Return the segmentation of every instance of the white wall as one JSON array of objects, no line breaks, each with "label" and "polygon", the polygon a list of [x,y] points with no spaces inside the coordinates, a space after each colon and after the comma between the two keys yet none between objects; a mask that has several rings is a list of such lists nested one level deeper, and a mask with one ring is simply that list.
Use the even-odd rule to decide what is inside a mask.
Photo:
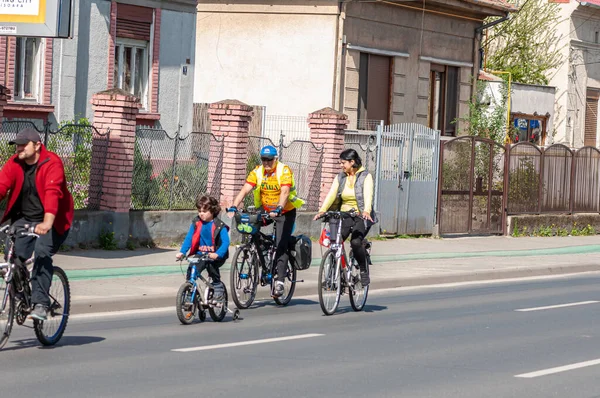
[{"label": "white wall", "polygon": [[[547,127],[547,134],[546,145],[554,143],[551,136],[553,129],[553,122],[555,99],[555,87],[547,86],[530,85],[515,83],[511,84],[511,104],[510,113],[516,113],[545,115],[550,114]],[[484,93],[485,100],[489,100],[491,104],[490,111],[495,104],[499,104],[502,99],[501,88],[502,82],[488,82],[487,86]]]},{"label": "white wall", "polygon": [[332,106],[334,80],[337,13],[337,7],[293,7],[279,6],[275,8],[256,5],[199,5],[197,18],[194,102],[214,102],[226,99],[236,99],[251,105],[266,105],[268,114],[305,116],[309,113],[327,106]]}]

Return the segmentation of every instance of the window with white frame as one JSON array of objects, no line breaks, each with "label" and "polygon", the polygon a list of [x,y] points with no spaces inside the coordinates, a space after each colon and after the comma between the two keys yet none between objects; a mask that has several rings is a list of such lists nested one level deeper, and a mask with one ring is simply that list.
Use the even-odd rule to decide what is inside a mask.
[{"label": "window with white frame", "polygon": [[39,38],[19,37],[16,42],[14,82],[14,99],[18,101],[32,101],[41,102],[42,84],[43,78],[43,39]]},{"label": "window with white frame", "polygon": [[149,42],[145,41],[121,38],[117,38],[115,49],[114,85],[134,95],[139,98],[143,109],[147,109],[148,99],[149,63]]}]

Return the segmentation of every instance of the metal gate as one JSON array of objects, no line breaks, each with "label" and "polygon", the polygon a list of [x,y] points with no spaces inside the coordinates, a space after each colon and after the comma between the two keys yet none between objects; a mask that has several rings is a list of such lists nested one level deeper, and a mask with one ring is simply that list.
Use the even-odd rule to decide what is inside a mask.
[{"label": "metal gate", "polygon": [[385,234],[431,234],[435,223],[437,195],[437,182],[439,162],[439,147],[440,139],[439,132],[422,125],[411,123],[384,126],[380,140],[380,163],[378,191],[378,209],[382,215],[380,221],[380,233]]},{"label": "metal gate", "polygon": [[346,147],[352,147],[360,153],[366,167],[375,173],[375,208],[381,216],[378,225],[380,234],[431,234],[435,223],[437,195],[437,182],[439,162],[439,133],[422,125],[410,123],[385,126],[381,124],[375,132],[346,131]]},{"label": "metal gate", "polygon": [[504,211],[506,207],[505,180],[506,159],[504,147],[491,140],[477,137],[460,137],[445,142],[442,146],[442,155],[439,187],[440,193],[439,198],[438,219],[440,234],[500,234],[505,232],[506,222]]}]

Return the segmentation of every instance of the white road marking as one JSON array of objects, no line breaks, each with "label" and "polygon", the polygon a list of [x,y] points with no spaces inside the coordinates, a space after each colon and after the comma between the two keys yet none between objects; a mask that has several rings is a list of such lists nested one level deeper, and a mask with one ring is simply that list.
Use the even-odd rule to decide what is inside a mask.
[{"label": "white road marking", "polygon": [[553,374],[572,370],[592,366],[600,364],[600,358],[595,360],[586,361],[572,364],[543,370],[517,375],[514,377],[523,378],[533,378]]},{"label": "white road marking", "polygon": [[599,303],[599,301],[582,301],[584,302],[579,302],[569,303],[557,305],[539,307],[527,308],[519,309],[515,309],[515,311],[522,312],[526,312],[544,310],[551,309],[568,307],[584,305]]},{"label": "white road marking", "polygon": [[177,352],[188,352],[209,350],[216,349],[233,347],[249,345],[262,344],[274,342],[294,340],[299,339],[303,339],[315,337],[324,336],[324,334],[316,334],[307,334],[291,336],[265,339],[257,340],[245,341],[234,343],[221,344],[178,349],[173,349],[170,351]]}]

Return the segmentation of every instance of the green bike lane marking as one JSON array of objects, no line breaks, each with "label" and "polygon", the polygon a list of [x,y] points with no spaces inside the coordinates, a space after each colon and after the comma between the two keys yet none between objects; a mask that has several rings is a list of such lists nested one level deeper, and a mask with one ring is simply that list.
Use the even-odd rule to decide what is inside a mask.
[{"label": "green bike lane marking", "polygon": [[[600,245],[584,245],[555,248],[512,250],[502,250],[469,252],[416,253],[412,254],[390,255],[373,255],[371,259],[374,264],[390,262],[398,262],[422,260],[485,257],[525,257],[559,255],[566,255],[600,253]],[[188,265],[184,265],[181,269],[179,265],[158,265],[156,266],[122,267],[91,269],[87,270],[83,269],[65,270],[70,280],[75,281],[151,276],[180,275],[185,274]],[[321,258],[313,258],[310,266],[320,266]],[[230,269],[230,263],[226,263],[220,269],[225,271]]]}]

